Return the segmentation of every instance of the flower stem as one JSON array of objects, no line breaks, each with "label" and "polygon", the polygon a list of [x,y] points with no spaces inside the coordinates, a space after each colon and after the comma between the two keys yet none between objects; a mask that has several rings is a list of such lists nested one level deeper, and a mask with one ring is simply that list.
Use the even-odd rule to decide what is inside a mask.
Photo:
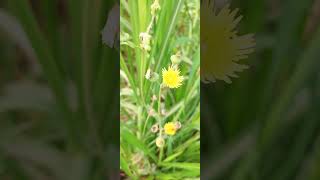
[{"label": "flower stem", "polygon": [[162,161],[162,159],[164,147],[161,147],[160,150],[158,161],[158,166]]},{"label": "flower stem", "polygon": [[161,96],[162,88],[162,84],[160,84],[160,87],[158,97],[158,109],[159,121],[161,118]]},{"label": "flower stem", "polygon": [[[160,129],[159,136],[162,137],[162,129],[163,131],[161,120],[162,120],[161,117],[162,119],[161,114],[161,98],[162,88],[162,84],[160,84],[160,86],[158,98],[158,121],[160,122],[158,122]],[[160,164],[162,160],[163,152],[163,147],[160,148],[160,149],[158,161],[158,164]]]}]

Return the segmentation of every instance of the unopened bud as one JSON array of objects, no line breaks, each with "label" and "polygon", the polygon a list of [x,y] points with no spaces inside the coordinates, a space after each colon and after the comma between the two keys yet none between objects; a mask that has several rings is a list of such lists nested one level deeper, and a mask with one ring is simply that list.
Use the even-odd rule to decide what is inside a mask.
[{"label": "unopened bud", "polygon": [[159,125],[158,124],[154,124],[151,128],[151,132],[153,133],[157,133],[159,130]]},{"label": "unopened bud", "polygon": [[145,75],[145,78],[148,80],[150,80],[151,76],[151,71],[152,70],[148,69]]},{"label": "unopened bud", "polygon": [[154,71],[151,75],[150,81],[153,82],[155,82],[159,80],[159,75],[156,73]]},{"label": "unopened bud", "polygon": [[178,120],[176,123],[175,121],[175,125],[176,129],[180,129],[182,125],[181,124]]},{"label": "unopened bud", "polygon": [[175,65],[179,65],[181,61],[181,56],[179,52],[176,54],[171,56],[170,59],[172,64]]},{"label": "unopened bud", "polygon": [[165,143],[164,137],[163,139],[161,136],[156,139],[156,143],[157,147],[161,148],[164,147]]}]

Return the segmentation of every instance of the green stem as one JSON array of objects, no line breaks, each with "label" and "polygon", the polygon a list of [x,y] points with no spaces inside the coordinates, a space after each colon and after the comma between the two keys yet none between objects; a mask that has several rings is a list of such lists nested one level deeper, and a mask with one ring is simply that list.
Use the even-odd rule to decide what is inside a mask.
[{"label": "green stem", "polygon": [[[160,84],[160,87],[158,97],[158,109],[159,121],[161,117],[161,98],[162,88],[163,84]],[[161,125],[160,123],[159,125]]]},{"label": "green stem", "polygon": [[[161,98],[162,88],[162,84],[160,84],[160,86],[158,98],[158,122],[160,130],[159,135],[159,137],[162,137],[162,129],[163,131],[161,120],[162,116],[161,118]],[[160,164],[162,160],[163,152],[163,146],[162,148],[161,146],[158,160],[158,164]]]},{"label": "green stem", "polygon": [[[150,116],[151,116],[149,112],[148,111],[148,115],[144,124],[143,133],[142,134],[144,137],[145,133],[146,127],[150,118]],[[150,107],[153,108],[154,104],[154,100],[153,99]]]},{"label": "green stem", "polygon": [[161,164],[162,160],[164,147],[161,147],[160,150],[158,162],[158,165]]}]

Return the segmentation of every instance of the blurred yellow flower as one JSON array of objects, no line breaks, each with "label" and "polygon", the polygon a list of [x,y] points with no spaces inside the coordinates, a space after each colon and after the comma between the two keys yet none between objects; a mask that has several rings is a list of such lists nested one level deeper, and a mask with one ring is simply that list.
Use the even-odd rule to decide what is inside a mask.
[{"label": "blurred yellow flower", "polygon": [[181,75],[180,77],[180,71],[177,67],[169,66],[168,70],[164,68],[163,67],[162,73],[163,83],[166,87],[173,88],[177,88],[181,86],[184,79]]},{"label": "blurred yellow flower", "polygon": [[176,134],[177,128],[175,123],[171,122],[167,123],[166,123],[164,127],[165,134],[170,135],[171,135],[171,136]]},{"label": "blurred yellow flower", "polygon": [[235,28],[243,16],[237,16],[237,10],[230,11],[228,4],[218,12],[214,6],[214,1],[207,0],[203,0],[201,4],[201,19],[200,17],[201,25],[201,80],[206,83],[213,82],[217,80],[223,80],[228,83],[232,83],[230,77],[237,77],[236,72],[240,72],[249,67],[238,63],[239,60],[247,58],[249,54],[254,51],[255,42],[252,34],[239,36]]}]

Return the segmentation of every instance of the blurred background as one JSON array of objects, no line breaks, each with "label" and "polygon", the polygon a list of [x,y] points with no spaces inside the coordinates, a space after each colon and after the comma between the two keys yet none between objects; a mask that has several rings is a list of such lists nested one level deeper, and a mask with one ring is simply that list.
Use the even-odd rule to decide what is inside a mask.
[{"label": "blurred background", "polygon": [[[0,179],[9,180],[49,180],[114,179],[119,177],[118,170],[119,117],[118,52],[102,43],[100,33],[107,20],[108,14],[115,1],[97,0],[50,0],[46,1],[26,0],[1,0],[0,5]],[[239,26],[240,33],[255,33],[256,43],[256,52],[243,62],[250,65],[250,69],[240,74],[240,78],[234,79],[232,85],[219,81],[213,84],[201,84],[201,155],[202,161],[201,171],[202,179],[241,180],[320,180],[320,91],[319,69],[320,65],[320,0],[232,0],[231,7],[238,8],[244,17]]]},{"label": "blurred background", "polygon": [[256,41],[255,53],[250,55],[249,59],[240,61],[244,64],[248,64],[251,68],[239,74],[239,79],[232,79],[233,83],[228,84],[220,80],[212,84],[201,84],[201,179],[236,180],[320,180],[320,78],[319,74],[320,60],[320,0],[243,0],[221,1],[217,0],[217,4],[231,3],[231,9],[239,8],[239,12],[243,17],[238,30],[242,34],[254,33]]},{"label": "blurred background", "polygon": [[[119,179],[119,173],[119,62],[118,51],[111,46],[103,44],[101,32],[105,25],[109,16],[117,17],[110,11],[117,1],[95,0],[48,0],[44,1],[32,0],[0,0],[0,180],[84,180]],[[117,23],[110,23],[113,27],[116,31]],[[109,39],[114,40],[115,34],[111,34]]]}]

